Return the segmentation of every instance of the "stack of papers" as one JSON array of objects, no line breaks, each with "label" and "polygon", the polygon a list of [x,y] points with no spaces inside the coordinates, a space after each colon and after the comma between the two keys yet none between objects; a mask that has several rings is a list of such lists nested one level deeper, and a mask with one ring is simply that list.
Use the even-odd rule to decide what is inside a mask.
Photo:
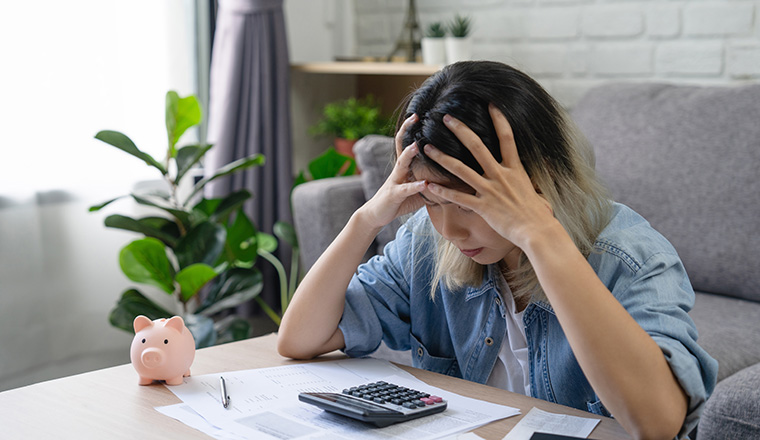
[{"label": "stack of papers", "polygon": [[[387,361],[366,358],[323,362],[186,377],[183,385],[167,387],[184,402],[157,410],[215,438],[227,440],[258,439],[386,439],[390,437],[413,440],[436,439],[471,430],[493,421],[519,414],[519,409],[468,398],[428,385]],[[383,428],[378,428],[352,419],[327,412],[298,400],[298,392],[340,392],[345,388],[380,380],[437,395],[448,401],[448,408],[443,412]],[[227,409],[221,404],[220,376],[224,377],[230,402]]]}]

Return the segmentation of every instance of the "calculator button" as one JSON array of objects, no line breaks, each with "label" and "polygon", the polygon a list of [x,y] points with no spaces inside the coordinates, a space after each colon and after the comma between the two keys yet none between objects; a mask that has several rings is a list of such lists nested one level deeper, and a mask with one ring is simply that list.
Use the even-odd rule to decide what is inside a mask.
[{"label": "calculator button", "polygon": [[441,397],[435,396],[430,396],[430,399],[435,403],[439,403],[443,402],[443,399]]},{"label": "calculator button", "polygon": [[414,403],[410,402],[405,402],[401,405],[404,407],[410,409],[416,409],[417,407]]}]

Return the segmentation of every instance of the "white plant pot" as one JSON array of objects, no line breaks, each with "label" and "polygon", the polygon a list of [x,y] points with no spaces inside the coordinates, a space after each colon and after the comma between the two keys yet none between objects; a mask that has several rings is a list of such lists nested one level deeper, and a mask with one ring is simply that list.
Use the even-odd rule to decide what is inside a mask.
[{"label": "white plant pot", "polygon": [[446,59],[448,64],[454,63],[460,61],[472,60],[472,41],[470,37],[445,37]]},{"label": "white plant pot", "polygon": [[429,65],[442,65],[446,64],[445,38],[439,38],[423,37],[421,40],[422,59],[424,64]]}]

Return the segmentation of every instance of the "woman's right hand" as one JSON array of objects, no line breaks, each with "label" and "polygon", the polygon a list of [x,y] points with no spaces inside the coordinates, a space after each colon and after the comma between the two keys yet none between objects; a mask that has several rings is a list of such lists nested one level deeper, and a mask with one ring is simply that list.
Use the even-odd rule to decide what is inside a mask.
[{"label": "woman's right hand", "polygon": [[378,230],[392,221],[399,216],[413,212],[422,207],[424,203],[419,193],[426,188],[427,182],[423,181],[409,181],[410,171],[409,167],[413,159],[419,151],[419,147],[414,143],[403,149],[402,144],[404,136],[409,127],[418,121],[418,115],[414,114],[405,120],[395,137],[396,159],[395,165],[388,178],[374,196],[359,209],[364,215],[367,222]]}]

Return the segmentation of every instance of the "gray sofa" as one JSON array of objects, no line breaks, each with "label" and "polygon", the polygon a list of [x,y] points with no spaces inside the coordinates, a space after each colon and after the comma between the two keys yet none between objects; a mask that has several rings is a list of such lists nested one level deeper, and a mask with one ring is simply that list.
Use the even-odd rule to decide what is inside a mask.
[{"label": "gray sofa", "polygon": [[[657,84],[609,84],[590,90],[572,111],[573,118],[594,147],[597,169],[616,200],[630,206],[645,217],[674,244],[682,258],[697,294],[695,305],[691,313],[700,334],[699,342],[719,363],[719,383],[707,403],[697,433],[697,439],[760,439],[760,85],[729,87],[706,87]],[[293,194],[295,226],[300,240],[304,266],[309,267],[338,233],[353,211],[377,190],[390,170],[391,137],[370,136],[357,143],[354,149],[362,175],[316,181],[297,187]],[[380,251],[399,225],[393,224],[380,234],[368,256]],[[384,349],[382,356],[408,363],[404,354],[390,353]]]}]

